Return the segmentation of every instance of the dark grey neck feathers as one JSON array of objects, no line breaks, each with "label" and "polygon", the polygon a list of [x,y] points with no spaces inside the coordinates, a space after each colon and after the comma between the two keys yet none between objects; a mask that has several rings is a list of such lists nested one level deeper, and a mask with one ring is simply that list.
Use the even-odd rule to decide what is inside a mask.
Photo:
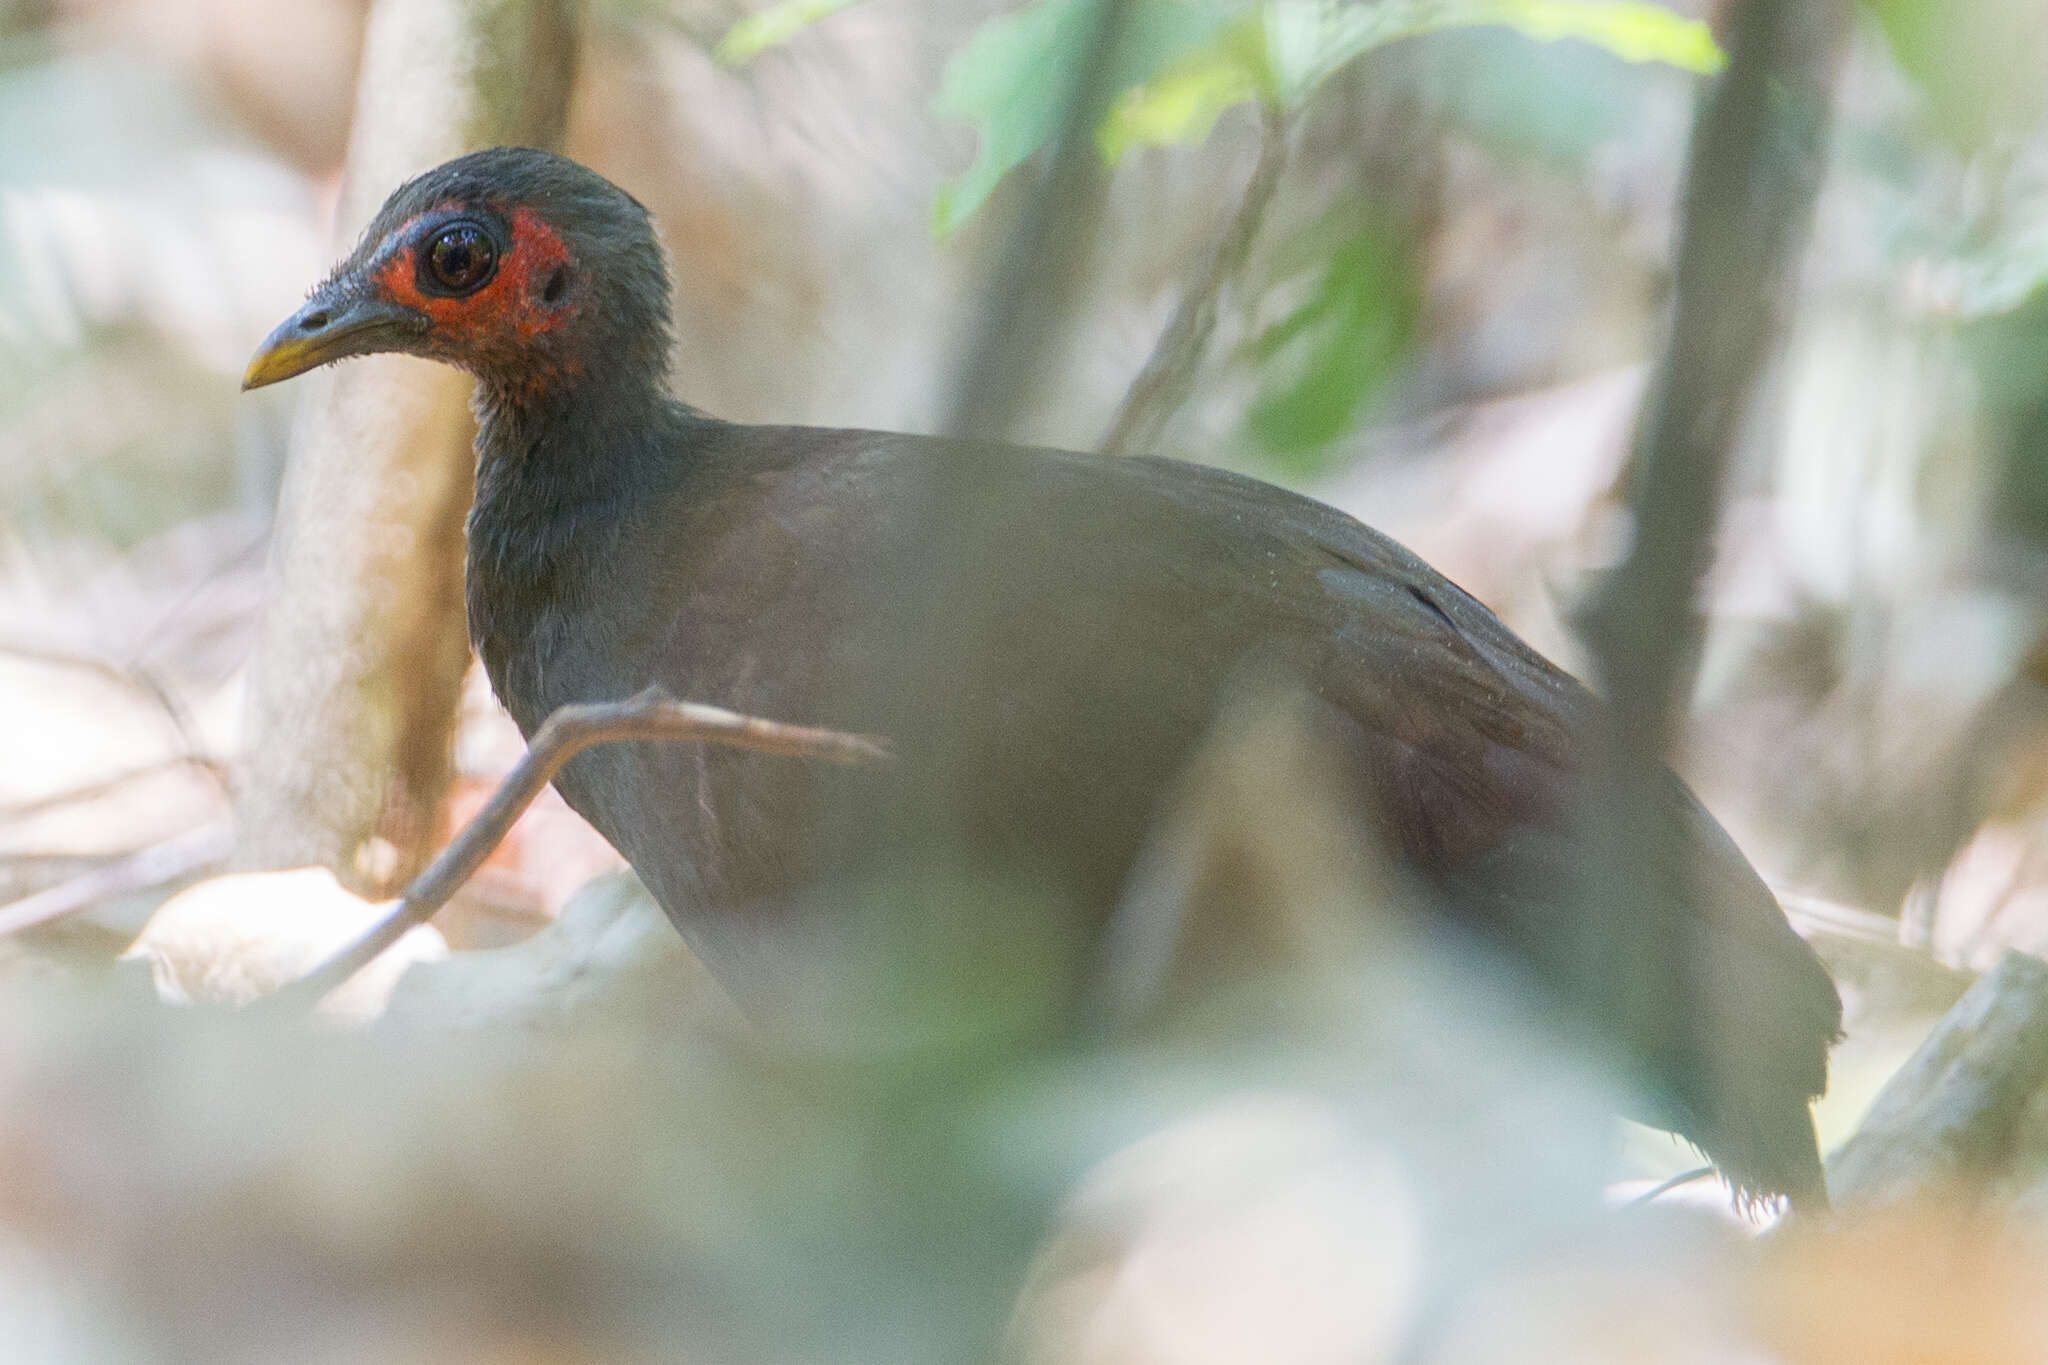
[{"label": "dark grey neck feathers", "polygon": [[480,385],[475,404],[478,418],[476,496],[468,524],[467,604],[471,636],[495,682],[518,654],[529,652],[548,623],[584,604],[588,591],[614,574],[622,544],[635,528],[668,503],[668,494],[690,466],[691,434],[709,421],[646,384],[589,382],[539,400],[546,406],[506,401],[487,384]]}]

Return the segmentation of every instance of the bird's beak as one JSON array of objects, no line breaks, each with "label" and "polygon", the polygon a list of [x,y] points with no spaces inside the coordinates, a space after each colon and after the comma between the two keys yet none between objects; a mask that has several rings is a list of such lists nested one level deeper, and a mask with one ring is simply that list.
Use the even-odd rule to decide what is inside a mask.
[{"label": "bird's beak", "polygon": [[242,386],[245,391],[289,379],[326,363],[351,356],[406,349],[429,329],[430,320],[419,312],[371,294],[360,292],[343,280],[320,290],[297,312],[277,327],[261,344],[246,370]]}]

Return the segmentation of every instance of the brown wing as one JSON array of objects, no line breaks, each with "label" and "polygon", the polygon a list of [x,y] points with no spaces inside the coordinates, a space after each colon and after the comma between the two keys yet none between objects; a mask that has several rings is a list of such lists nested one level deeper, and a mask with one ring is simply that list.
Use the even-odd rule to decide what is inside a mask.
[{"label": "brown wing", "polygon": [[[1617,1003],[1573,975],[1575,947],[1603,932],[1576,897],[1579,730],[1594,703],[1582,687],[1528,648],[1489,611],[1399,546],[1331,508],[1250,479],[1178,463],[978,448],[894,435],[731,427],[691,456],[705,473],[677,491],[670,524],[654,526],[621,560],[644,629],[554,670],[574,690],[623,694],[654,680],[678,694],[771,717],[891,733],[902,759],[890,775],[851,774],[730,751],[626,747],[584,756],[564,779],[564,792],[623,850],[700,947],[742,940],[736,922],[860,856],[860,824],[825,837],[821,811],[881,811],[925,789],[951,743],[948,820],[980,857],[1104,918],[1162,800],[1235,682],[1258,669],[1307,685],[1340,717],[1369,819],[1456,910],[1498,937],[1548,983],[1570,982],[1577,1014],[1631,1025]],[[1697,858],[1692,894],[1647,896],[1641,915],[1670,917],[1723,955],[1714,979],[1738,984],[1740,1038],[1753,1095],[1732,1100],[1694,1073],[1692,1045],[1648,1058],[1677,1099],[1674,1121],[1760,1189],[1798,1189],[1818,1179],[1804,1099],[1819,1089],[1836,1012],[1834,990],[1739,853],[1674,779],[1669,804]],[[939,460],[982,459],[981,495],[1006,513],[975,588],[992,611],[985,648],[936,691],[945,726],[891,694],[906,646],[891,583],[876,580],[876,565],[910,563],[924,529],[905,520]],[[1700,1020],[1661,1021],[1651,1034],[1694,1037]],[[1762,1126],[1775,1134],[1751,1152],[1729,1133]]]}]

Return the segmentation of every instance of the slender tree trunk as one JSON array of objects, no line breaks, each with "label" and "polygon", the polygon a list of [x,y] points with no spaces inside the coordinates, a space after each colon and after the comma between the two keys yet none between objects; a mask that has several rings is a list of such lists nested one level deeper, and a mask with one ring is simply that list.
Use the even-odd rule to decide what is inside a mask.
[{"label": "slender tree trunk", "polygon": [[[239,800],[238,859],[250,867],[327,864],[355,889],[378,894],[406,881],[423,863],[438,829],[451,776],[453,717],[469,655],[462,603],[463,522],[474,489],[467,379],[445,368],[406,358],[377,357],[307,377],[279,518],[269,607],[252,672]],[[344,250],[401,180],[468,150],[498,144],[552,145],[561,138],[575,63],[581,0],[377,0],[369,21],[339,225]]]}]

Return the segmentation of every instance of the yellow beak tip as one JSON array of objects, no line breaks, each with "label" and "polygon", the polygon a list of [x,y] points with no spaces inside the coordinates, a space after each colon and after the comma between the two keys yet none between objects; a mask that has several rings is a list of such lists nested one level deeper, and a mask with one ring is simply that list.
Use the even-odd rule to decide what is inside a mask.
[{"label": "yellow beak tip", "polygon": [[265,344],[250,361],[242,378],[241,388],[244,392],[263,387],[294,377],[318,365],[323,359],[313,348],[295,340],[287,340],[281,344],[273,342]]}]

